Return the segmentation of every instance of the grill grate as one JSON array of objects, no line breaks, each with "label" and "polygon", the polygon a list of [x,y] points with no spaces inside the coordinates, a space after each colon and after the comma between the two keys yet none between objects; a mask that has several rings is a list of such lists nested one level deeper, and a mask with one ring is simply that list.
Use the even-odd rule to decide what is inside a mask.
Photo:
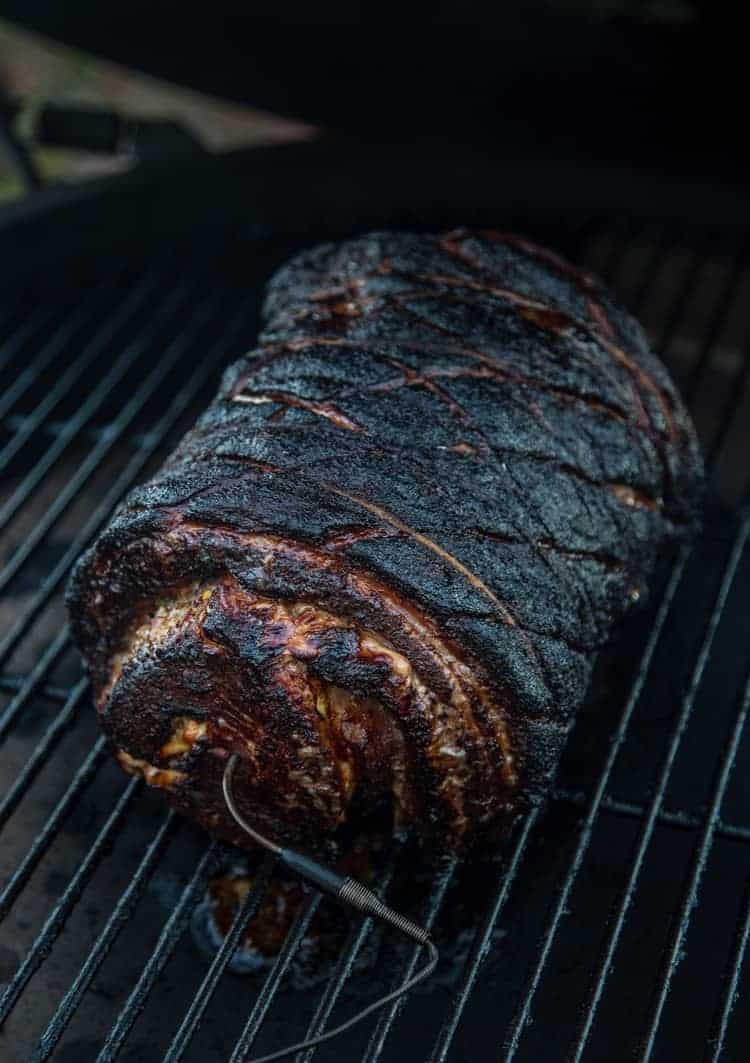
[{"label": "grill grate", "polygon": [[[568,748],[553,800],[522,822],[497,864],[445,862],[409,889],[414,854],[406,842],[393,847],[383,874],[383,889],[406,894],[412,916],[459,945],[430,992],[395,1002],[367,1027],[298,1058],[399,1060],[405,1050],[432,1062],[495,1059],[739,1058],[750,1024],[739,1001],[750,935],[750,750],[743,738],[750,701],[750,652],[745,635],[750,583],[750,426],[750,377],[747,249],[720,234],[696,235],[611,223],[569,236],[570,252],[607,277],[645,323],[691,403],[711,467],[714,488],[703,538],[676,556],[649,611],[631,625],[614,653],[603,655],[601,674]],[[51,292],[6,292],[0,305],[0,757],[0,987],[3,1059],[123,1060],[240,1059],[321,1031],[377,979],[395,986],[414,970],[419,950],[375,939],[370,919],[354,915],[321,987],[291,978],[317,910],[330,903],[312,892],[298,909],[278,955],[262,973],[240,978],[229,973],[234,951],[262,901],[275,862],[263,860],[220,948],[209,958],[199,951],[189,927],[209,880],[232,857],[113,767],[88,704],[88,688],[69,638],[60,594],[71,565],[132,484],[148,475],[211,394],[219,367],[252,343],[258,325],[242,271],[228,266],[223,247],[194,265],[167,256],[108,278],[74,277]],[[361,960],[376,945],[377,969],[361,974]]]}]

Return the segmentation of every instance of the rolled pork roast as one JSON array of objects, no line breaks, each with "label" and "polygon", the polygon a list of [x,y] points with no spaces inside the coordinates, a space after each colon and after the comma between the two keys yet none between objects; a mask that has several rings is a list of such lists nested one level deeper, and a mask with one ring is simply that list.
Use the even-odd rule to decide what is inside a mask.
[{"label": "rolled pork roast", "polygon": [[394,825],[449,850],[496,843],[518,815],[548,791],[598,651],[619,621],[645,596],[661,548],[696,525],[703,469],[691,422],[664,368],[650,352],[642,330],[590,276],[524,239],[493,231],[460,231],[436,235],[381,233],[300,254],[270,281],[260,345],[228,370],[213,403],[151,481],[133,491],[73,575],[68,600],[75,636],[88,666],[99,716],[122,768],[161,790],[172,805],[224,840],[247,844],[224,805],[220,781],[229,755],[238,754],[235,794],[244,816],[278,841],[316,848],[383,811]]}]

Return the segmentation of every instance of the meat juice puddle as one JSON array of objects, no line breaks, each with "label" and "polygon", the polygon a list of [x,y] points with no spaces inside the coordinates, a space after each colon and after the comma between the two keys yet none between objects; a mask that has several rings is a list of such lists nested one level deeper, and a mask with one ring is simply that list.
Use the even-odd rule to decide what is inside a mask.
[{"label": "meat juice puddle", "polygon": [[[435,925],[435,938],[442,956],[437,971],[418,992],[427,993],[436,988],[451,988],[459,978],[473,938],[480,885],[486,882],[496,861],[484,858],[464,861],[454,875]],[[309,891],[298,879],[272,873],[257,909],[227,967],[236,976],[260,976],[272,966]],[[226,937],[240,904],[253,884],[257,867],[252,859],[238,852],[235,858],[210,880],[204,894],[192,914],[191,937],[202,958],[211,963]],[[312,989],[330,979],[356,913],[326,900],[318,908],[291,961],[288,973],[288,987],[301,991]],[[352,968],[354,975],[368,972],[368,980],[360,986],[356,977],[347,983],[347,991],[353,996],[372,996],[374,982],[389,986],[395,972],[405,963],[413,946],[407,939],[385,933],[385,926],[375,922],[358,954]],[[391,893],[398,894],[400,905],[415,917],[428,903],[428,895],[436,880],[436,860],[420,861],[417,856],[409,862],[408,874],[395,878]],[[492,943],[499,943],[507,932],[499,926],[493,932]],[[386,956],[390,962],[379,962]]]}]

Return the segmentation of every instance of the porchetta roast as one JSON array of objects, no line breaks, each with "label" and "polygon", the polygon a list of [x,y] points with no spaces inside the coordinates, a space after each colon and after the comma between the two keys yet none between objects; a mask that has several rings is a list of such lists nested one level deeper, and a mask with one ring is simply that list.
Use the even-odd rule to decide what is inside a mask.
[{"label": "porchetta roast", "polygon": [[226,840],[247,843],[224,804],[220,782],[229,755],[239,755],[234,791],[241,812],[267,834],[288,844],[319,845],[385,807],[396,825],[453,850],[500,837],[525,806],[545,796],[599,649],[631,606],[644,598],[660,547],[694,525],[703,472],[692,426],[674,387],[636,324],[591,277],[523,239],[488,230],[427,236],[383,233],[309,251],[292,260],[270,283],[260,344],[228,370],[216,399],[151,481],[132,492],[108,528],[78,564],[68,596],[75,634],[88,666],[101,721],[123,768],[161,789],[172,805]]}]

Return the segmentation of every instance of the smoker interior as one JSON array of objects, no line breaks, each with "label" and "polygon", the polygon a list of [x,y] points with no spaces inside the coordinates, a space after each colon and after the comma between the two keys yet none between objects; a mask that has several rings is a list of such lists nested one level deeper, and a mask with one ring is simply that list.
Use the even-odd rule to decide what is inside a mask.
[{"label": "smoker interior", "polygon": [[[2,1060],[237,1060],[281,1046],[347,1017],[380,990],[398,984],[420,956],[362,919],[341,913],[342,936],[319,981],[306,985],[294,972],[314,910],[334,904],[309,892],[276,959],[255,975],[233,973],[230,957],[263,896],[265,861],[220,950],[209,950],[194,931],[207,880],[233,859],[230,852],[170,813],[140,781],[122,776],[100,736],[76,651],[70,645],[62,596],[68,569],[132,484],[148,476],[211,396],[221,368],[254,343],[261,281],[286,253],[325,234],[311,230],[268,240],[251,227],[232,226],[177,249],[159,242],[145,253],[62,256],[64,267],[6,284],[0,294],[0,783],[0,1015]],[[628,221],[613,214],[567,225],[525,216],[511,222],[603,275],[644,324],[690,402],[712,473],[705,528],[698,542],[665,561],[648,606],[624,628],[616,647],[603,653],[549,804],[525,820],[496,859],[422,865],[407,841],[388,854],[380,878],[393,905],[434,929],[445,957],[431,985],[314,1053],[319,1060],[592,1060],[744,1058],[750,1032],[746,946],[750,925],[750,746],[742,734],[750,700],[750,569],[748,491],[750,484],[750,281],[743,240],[729,231]]]}]

